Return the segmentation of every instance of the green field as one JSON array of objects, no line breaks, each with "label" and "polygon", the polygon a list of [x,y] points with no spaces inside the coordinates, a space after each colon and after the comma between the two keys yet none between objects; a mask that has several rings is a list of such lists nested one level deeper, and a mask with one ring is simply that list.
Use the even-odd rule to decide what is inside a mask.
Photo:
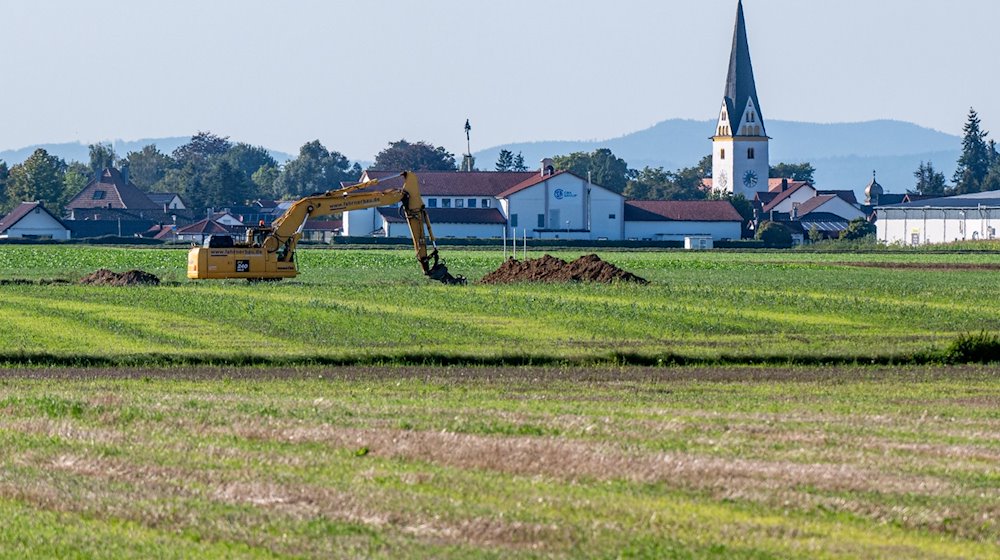
[{"label": "green field", "polygon": [[[446,251],[450,269],[473,280],[467,287],[426,282],[409,251],[309,249],[300,254],[301,277],[281,283],[188,282],[183,249],[0,246],[0,558],[177,558],[210,557],[424,558],[1000,558],[1000,369],[995,365],[945,365],[947,348],[963,334],[1000,334],[1000,254],[995,253],[601,252],[602,258],[650,280],[649,286],[580,284],[484,286],[474,282],[501,263],[499,251]],[[158,288],[77,286],[75,280],[100,268],[148,270],[165,280]]]},{"label": "green field", "polygon": [[[188,362],[285,363],[403,363],[542,364],[608,362],[647,364],[717,360],[724,363],[778,362],[809,363],[813,360],[913,362],[915,356],[942,351],[961,333],[1000,332],[1000,254],[813,254],[794,252],[757,253],[605,252],[604,259],[652,280],[652,285],[586,285],[442,286],[424,280],[407,251],[305,250],[300,255],[301,277],[275,284],[186,280],[184,250],[37,246],[0,246],[0,279],[76,279],[102,266],[118,270],[141,268],[161,276],[168,284],[155,288],[109,288],[68,285],[0,285],[0,361],[11,363],[63,363],[75,359],[102,359],[113,363]],[[502,263],[500,251],[446,251],[451,270],[476,280]],[[932,268],[895,269],[899,262]],[[556,253],[571,260],[581,253]]]},{"label": "green field", "polygon": [[368,558],[996,558],[1000,551],[1000,388],[995,367],[943,369],[565,369],[409,368],[109,370],[33,369],[5,372],[0,387],[0,558],[51,557],[110,558],[275,557]]}]

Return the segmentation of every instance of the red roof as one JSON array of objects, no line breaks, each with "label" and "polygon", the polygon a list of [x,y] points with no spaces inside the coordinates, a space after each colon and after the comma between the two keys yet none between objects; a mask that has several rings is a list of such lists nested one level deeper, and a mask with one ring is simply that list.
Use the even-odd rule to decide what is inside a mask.
[{"label": "red roof", "polygon": [[66,206],[67,209],[100,208],[112,208],[136,210],[147,209],[158,209],[162,210],[162,206],[154,202],[130,181],[126,182],[119,171],[113,168],[105,168],[102,173],[100,179],[92,179],[82,191],[72,198]]},{"label": "red roof", "polygon": [[[468,208],[464,209],[448,208],[426,208],[428,218],[432,225],[441,223],[464,224],[494,224],[501,225],[506,224],[506,220],[500,211],[494,208]],[[389,223],[402,223],[406,220],[399,215],[399,207],[379,207],[378,211]]]},{"label": "red roof", "polygon": [[799,204],[797,211],[799,217],[804,216],[817,209],[831,200],[838,197],[835,195],[819,195]]},{"label": "red roof", "polygon": [[702,221],[707,222],[730,221],[742,222],[743,218],[731,203],[726,200],[709,200],[705,201],[625,201],[624,221]]},{"label": "red roof", "polygon": [[177,234],[229,234],[230,230],[218,222],[206,218],[177,230]]},{"label": "red roof", "polygon": [[565,170],[557,171],[549,175],[542,175],[541,172],[535,172],[532,177],[528,178],[520,183],[502,192],[497,195],[498,198],[505,198],[511,195],[539,184],[559,175],[566,174],[577,175]]},{"label": "red roof", "polygon": [[16,224],[22,219],[29,214],[36,208],[40,208],[44,211],[57,222],[62,225],[61,221],[44,207],[40,202],[22,202],[9,213],[0,220],[0,234],[5,232]]},{"label": "red roof", "polygon": [[[484,172],[480,171],[470,172],[448,171],[415,171],[422,196],[467,196],[474,197],[481,196],[496,197],[502,192],[533,176],[539,176],[539,171],[515,172]],[[371,189],[401,188],[403,179],[399,177],[388,180]],[[380,171],[366,171],[367,179],[380,179],[398,174],[400,172]]]},{"label": "red roof", "polygon": [[[773,199],[762,207],[764,212],[769,212],[785,200],[789,198],[792,194],[805,187],[809,187],[812,188],[808,182],[795,182],[795,186],[791,186],[786,190],[781,192]],[[790,182],[788,183],[791,185],[794,183]]]},{"label": "red roof", "polygon": [[785,181],[787,181],[787,185],[784,189],[796,188],[804,184],[810,184],[806,181],[799,181],[783,178],[768,178],[768,190],[772,192],[781,192]]}]

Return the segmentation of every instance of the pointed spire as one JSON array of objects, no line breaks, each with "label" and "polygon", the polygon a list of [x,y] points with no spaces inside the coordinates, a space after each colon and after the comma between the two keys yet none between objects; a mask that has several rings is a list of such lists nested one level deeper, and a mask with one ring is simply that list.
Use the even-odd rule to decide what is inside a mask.
[{"label": "pointed spire", "polygon": [[748,42],[742,1],[739,0],[731,54],[725,91],[725,96],[731,128],[735,131],[739,125],[739,121],[747,107],[748,101],[752,100],[755,107],[762,134],[766,134],[760,105],[757,95]]}]

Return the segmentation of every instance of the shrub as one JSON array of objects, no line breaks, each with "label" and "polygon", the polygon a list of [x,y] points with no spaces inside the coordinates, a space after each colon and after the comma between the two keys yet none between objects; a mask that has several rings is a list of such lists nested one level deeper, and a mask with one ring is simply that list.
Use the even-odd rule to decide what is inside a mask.
[{"label": "shrub", "polygon": [[951,363],[987,363],[1000,361],[1000,336],[990,334],[984,331],[977,334],[961,334],[949,347],[946,353],[946,360]]},{"label": "shrub", "polygon": [[771,247],[791,247],[793,242],[791,233],[786,227],[779,223],[775,222],[764,222],[758,229],[756,235],[757,239],[763,241],[766,246]]}]

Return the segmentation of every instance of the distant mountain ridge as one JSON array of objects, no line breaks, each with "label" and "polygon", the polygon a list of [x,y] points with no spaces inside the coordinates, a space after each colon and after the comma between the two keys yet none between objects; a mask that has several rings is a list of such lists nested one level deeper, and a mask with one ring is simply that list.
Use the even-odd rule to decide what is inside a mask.
[{"label": "distant mountain ridge", "polygon": [[[905,122],[889,120],[831,124],[770,120],[766,128],[772,139],[770,143],[770,162],[811,162],[817,170],[815,177],[818,187],[833,189],[855,189],[859,194],[871,179],[872,171],[877,171],[879,183],[889,192],[903,192],[914,185],[913,173],[922,161],[930,161],[950,179],[954,171],[961,147],[960,137]],[[692,166],[711,151],[710,137],[716,121],[674,119],[661,122],[649,128],[616,138],[598,141],[561,141],[516,143],[493,147],[476,153],[477,167],[491,170],[501,149],[521,152],[528,167],[534,167],[543,158],[606,147],[628,162],[633,169],[647,166],[671,169]]]},{"label": "distant mountain ridge", "polygon": [[[50,154],[61,158],[68,162],[72,161],[89,162],[89,145],[78,142],[63,143],[41,144],[10,150],[0,151],[0,159],[11,165],[23,162],[38,148],[43,148]],[[169,154],[182,145],[187,143],[192,139],[189,137],[167,137],[142,139],[132,141],[116,140],[103,142],[112,144],[116,153],[119,157],[123,157],[130,152],[137,151],[150,144],[154,144],[161,152]],[[269,149],[269,153],[281,164],[294,157],[289,154]]]}]

